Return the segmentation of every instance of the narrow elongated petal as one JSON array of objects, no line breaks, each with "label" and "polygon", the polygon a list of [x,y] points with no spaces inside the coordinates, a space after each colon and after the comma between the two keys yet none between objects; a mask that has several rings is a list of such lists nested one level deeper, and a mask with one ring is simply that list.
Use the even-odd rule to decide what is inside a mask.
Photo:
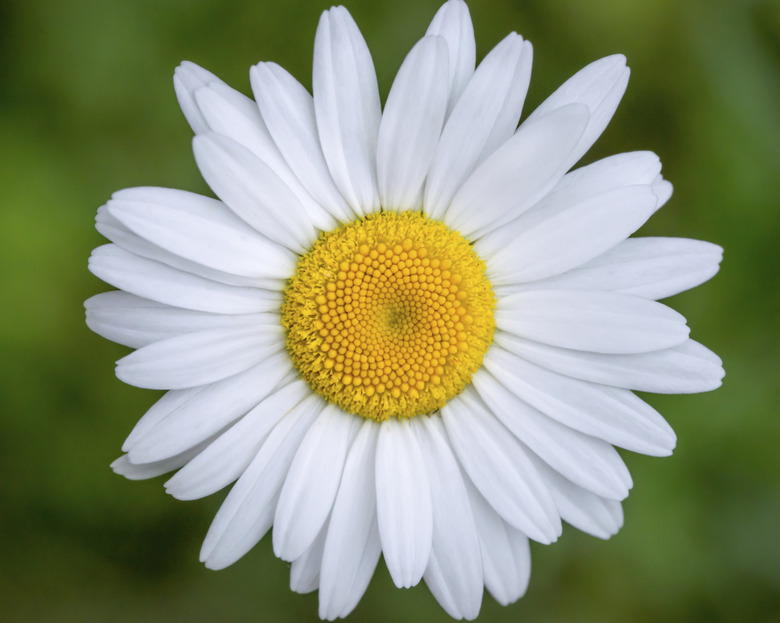
[{"label": "narrow elongated petal", "polygon": [[632,484],[630,474],[616,450],[608,443],[577,431],[540,412],[518,398],[499,382],[486,369],[481,369],[473,377],[473,383],[483,400],[503,424],[522,442],[551,467],[582,487],[603,496],[618,500],[626,497]]},{"label": "narrow elongated petal", "polygon": [[513,33],[496,46],[482,62],[470,80],[447,122],[441,136],[425,187],[424,204],[425,213],[431,218],[438,219],[442,217],[454,195],[484,157],[486,152],[490,153],[512,135],[517,125],[530,80],[532,47],[518,35]]},{"label": "narrow elongated petal", "polygon": [[661,238],[647,237],[627,239],[609,251],[574,270],[533,284],[534,289],[564,289],[579,290],[602,289],[655,300],[675,295],[704,283],[717,273],[723,254],[722,247],[705,241],[676,238]]},{"label": "narrow elongated petal", "polygon": [[195,101],[194,95],[197,90],[209,84],[216,83],[224,84],[220,79],[210,72],[192,62],[184,61],[176,68],[173,79],[174,87],[182,112],[195,133],[202,133],[209,130],[209,125]]},{"label": "narrow elongated petal", "polygon": [[724,374],[720,358],[705,347],[690,339],[677,346],[668,349],[631,355],[602,354],[571,350],[543,344],[503,333],[496,333],[495,343],[525,359],[554,372],[587,381],[634,390],[657,393],[694,393],[713,390],[720,386]]},{"label": "narrow elongated petal", "polygon": [[162,460],[149,463],[132,463],[126,453],[111,463],[111,467],[114,472],[130,480],[142,480],[156,477],[175,470],[185,465],[202,451],[208,444],[211,440],[206,441],[178,455]]},{"label": "narrow elongated petal", "polygon": [[468,388],[440,411],[455,454],[468,476],[500,516],[511,525],[539,542],[548,543],[555,541],[560,533],[560,521],[548,492],[521,445],[485,407],[481,405]]},{"label": "narrow elongated petal", "polygon": [[423,451],[431,489],[433,516],[433,532],[431,556],[424,578],[435,596],[439,586],[448,593],[460,618],[472,620],[479,614],[483,589],[483,579],[480,543],[466,488],[458,464],[451,451],[440,417],[432,416],[415,419],[412,423]]},{"label": "narrow elongated petal", "polygon": [[290,568],[290,586],[291,590],[303,594],[311,593],[319,588],[323,552],[325,540],[328,529],[328,524],[326,523],[313,543],[301,556],[291,563]]},{"label": "narrow elongated petal", "polygon": [[304,437],[291,465],[279,498],[274,521],[273,545],[275,554],[281,559],[290,561],[299,557],[314,541],[329,515],[338,490],[344,463],[359,422],[357,417],[343,412],[334,405],[329,405],[320,415]]},{"label": "narrow elongated petal", "polygon": [[198,499],[218,491],[238,478],[255,457],[263,442],[274,427],[286,414],[309,395],[308,388],[304,381],[299,380],[283,387],[266,398],[203,450],[200,454],[185,465],[169,480],[165,483],[166,491],[178,499],[187,500]]},{"label": "narrow elongated petal", "polygon": [[323,154],[319,136],[312,97],[300,83],[286,71],[275,63],[259,63],[250,69],[250,79],[253,91],[263,119],[271,136],[290,167],[314,199],[341,222],[348,221],[353,213],[334,183]]},{"label": "narrow elongated petal", "polygon": [[196,161],[203,177],[215,193],[241,218],[256,229],[276,242],[297,253],[302,252],[309,247],[316,237],[316,232],[303,206],[275,172],[247,149],[234,141],[215,133],[197,135],[193,140],[193,148]]},{"label": "narrow elongated petal", "polygon": [[603,132],[614,114],[627,86],[630,72],[625,64],[627,59],[622,55],[618,54],[595,61],[575,74],[542,103],[524,123],[528,123],[550,113],[550,112],[573,103],[585,104],[589,112],[589,120],[586,128],[580,137],[576,147],[569,155],[566,165],[566,170],[574,165],[588,150]]},{"label": "narrow elongated petal", "polygon": [[465,87],[474,72],[476,57],[476,47],[473,26],[467,4],[462,0],[448,0],[437,12],[427,30],[425,34],[431,36],[438,35],[445,39],[449,55],[449,84],[448,113],[453,109]]},{"label": "narrow elongated petal", "polygon": [[480,539],[485,586],[498,603],[505,606],[519,599],[526,591],[530,578],[531,562],[528,538],[521,532],[513,528],[502,519],[467,478],[466,483],[470,502]]},{"label": "narrow elongated petal", "polygon": [[208,532],[201,549],[200,559],[211,569],[225,568],[240,558],[260,540],[272,525],[280,489],[295,454],[308,429],[325,406],[319,397],[312,395],[296,407],[281,420],[268,437],[255,458],[233,487],[220,508]]},{"label": "narrow elongated petal", "polygon": [[352,612],[365,592],[370,582],[372,576],[377,565],[381,552],[381,543],[378,529],[377,518],[375,517],[370,527],[368,537],[360,559],[350,592],[341,611],[338,613],[338,617],[345,617]]},{"label": "narrow elongated petal", "polygon": [[128,384],[151,389],[182,389],[211,383],[244,371],[282,350],[285,344],[282,326],[269,324],[258,324],[250,327],[232,327],[208,330],[176,336],[149,345],[137,350],[118,361],[116,371],[118,378]]},{"label": "narrow elongated petal", "polygon": [[467,238],[474,239],[509,222],[531,207],[553,188],[567,170],[567,161],[587,123],[588,117],[587,108],[579,103],[556,110],[532,123],[525,122],[515,135],[482,163],[469,177],[454,197],[443,219],[450,228],[460,231]]},{"label": "narrow elongated petal", "polygon": [[123,449],[128,452],[132,461],[138,463],[162,460],[188,450],[228,426],[262,401],[288,372],[291,366],[286,353],[280,353],[266,359],[246,372],[204,387],[168,392],[141,420],[123,445]]},{"label": "narrow elongated petal", "polygon": [[[319,613],[321,618],[328,620],[344,615],[344,610],[351,605],[352,589],[357,579],[360,565],[372,535],[376,530],[376,504],[377,496],[375,478],[376,444],[380,426],[370,420],[366,420],[362,424],[349,452],[333,508],[324,547],[319,598]],[[375,565],[379,555],[379,547],[376,553]]]},{"label": "narrow elongated petal", "polygon": [[378,440],[376,458],[376,482],[378,527],[385,561],[394,583],[400,588],[407,588],[415,585],[420,581],[427,566],[430,555],[432,538],[432,505],[430,488],[424,458],[409,421],[391,418],[381,424]]},{"label": "narrow elongated petal", "polygon": [[560,423],[613,444],[636,452],[657,456],[668,456],[675,446],[676,438],[672,429],[655,410],[628,390],[598,385],[558,375],[538,367],[494,346],[485,356],[484,365],[491,374],[515,395]]},{"label": "narrow elongated petal", "polygon": [[384,209],[405,210],[419,207],[423,184],[434,155],[443,125],[448,96],[448,50],[443,38],[436,36],[426,36],[417,43],[407,56],[398,73],[388,96],[379,131],[377,151],[377,169],[380,198]]},{"label": "narrow elongated petal", "polygon": [[335,183],[356,214],[368,214],[380,207],[376,176],[376,150],[381,114],[381,107],[376,75],[369,50],[357,26],[345,7],[335,7],[322,14],[315,39],[313,74],[313,100],[318,132],[326,162]]},{"label": "narrow elongated petal", "polygon": [[91,272],[111,285],[143,298],[183,308],[208,312],[232,314],[242,314],[278,310],[281,302],[280,293],[262,289],[236,286],[215,282],[130,253],[112,244],[108,244],[95,249],[90,257],[89,268]]},{"label": "narrow elongated petal", "polygon": [[163,304],[120,291],[112,291],[93,296],[85,302],[87,325],[95,332],[108,339],[133,348],[140,348],[154,342],[187,333],[208,330],[255,326],[259,324],[278,324],[278,315],[264,313],[231,315],[210,313],[184,309]]},{"label": "narrow elongated petal", "polygon": [[689,333],[684,317],[664,305],[636,297],[606,292],[550,290],[541,290],[515,293],[500,299],[495,315],[497,328],[517,336],[565,348],[611,354],[628,354],[645,352],[673,347],[685,341]]}]

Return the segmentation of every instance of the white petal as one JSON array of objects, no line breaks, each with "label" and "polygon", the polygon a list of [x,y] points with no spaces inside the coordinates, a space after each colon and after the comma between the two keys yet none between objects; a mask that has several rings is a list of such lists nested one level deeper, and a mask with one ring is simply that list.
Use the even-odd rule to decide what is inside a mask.
[{"label": "white petal", "polygon": [[[328,621],[343,615],[344,609],[351,605],[352,589],[358,577],[358,571],[372,534],[376,532],[376,491],[375,478],[376,444],[380,425],[371,420],[366,420],[362,424],[349,452],[332,511],[323,553],[319,599],[319,616]],[[379,547],[375,547],[374,566],[379,559]]]},{"label": "white petal", "polygon": [[467,387],[458,397],[450,401],[441,411],[443,420],[456,456],[471,480],[500,516],[511,525],[539,542],[548,543],[555,541],[561,530],[560,521],[546,487],[528,458],[525,450],[509,431],[482,405],[473,390]]},{"label": "white petal", "polygon": [[521,282],[529,282],[560,274],[579,266],[612,248],[638,229],[653,213],[657,200],[649,185],[626,187],[571,203],[554,205],[547,210],[524,215],[505,228],[516,231],[512,242],[490,256],[489,280],[496,286]]},{"label": "white petal", "polygon": [[689,333],[684,317],[662,304],[631,296],[607,292],[585,291],[542,290],[522,292],[502,297],[498,301],[495,319],[497,328],[517,336],[561,347],[600,353],[625,354],[645,352],[673,347],[686,340]]},{"label": "white petal", "polygon": [[294,272],[297,258],[293,253],[262,236],[238,218],[221,202],[185,192],[174,202],[150,202],[135,198],[133,192],[125,191],[116,195],[108,204],[108,211],[132,231],[167,251],[217,270],[254,278],[286,279]]},{"label": "white petal", "polygon": [[339,617],[345,617],[352,612],[367,589],[376,567],[381,553],[381,543],[379,535],[376,515],[371,525],[366,543],[356,572],[354,581],[348,597],[343,608],[338,614]]},{"label": "white petal", "polygon": [[327,164],[336,185],[357,214],[367,214],[379,208],[379,202],[376,175],[376,148],[381,116],[381,107],[376,75],[369,50],[357,26],[345,7],[334,7],[322,14],[315,39],[313,74],[313,99],[319,137]]},{"label": "white petal", "polygon": [[552,418],[570,427],[632,451],[655,456],[670,455],[676,443],[676,435],[660,414],[628,390],[594,384],[562,376],[538,367],[494,345],[485,357],[483,363],[493,376],[515,395]]},{"label": "white petal", "polygon": [[270,356],[284,349],[284,331],[280,324],[256,324],[250,327],[241,326],[207,330],[176,336],[150,344],[117,361],[116,375],[119,379],[134,386],[152,389],[182,389],[212,383],[247,370]]},{"label": "white petal", "polygon": [[258,404],[271,392],[291,368],[289,357],[285,352],[270,357],[258,365],[245,372],[202,388],[169,392],[144,416],[123,445],[123,450],[128,451],[132,461],[137,463],[161,460],[185,451],[222,430]]},{"label": "white petal", "polygon": [[192,459],[197,456],[210,441],[210,439],[178,455],[159,461],[138,464],[130,462],[128,454],[124,454],[113,462],[111,463],[111,467],[114,472],[130,480],[142,480],[156,477],[177,469],[185,465]]},{"label": "white petal", "polygon": [[280,495],[274,520],[273,543],[275,555],[284,560],[291,561],[299,557],[311,544],[319,533],[329,515],[337,493],[345,461],[359,422],[359,417],[343,412],[334,405],[329,405],[320,415],[305,436],[291,465]]},{"label": "white petal", "polygon": [[194,94],[197,90],[210,83],[224,84],[220,79],[210,72],[189,61],[184,61],[176,69],[174,73],[174,89],[185,117],[196,134],[208,131],[209,125],[195,101]]},{"label": "white petal", "polygon": [[531,559],[528,538],[521,532],[511,527],[500,517],[469,480],[466,480],[470,503],[477,526],[480,539],[485,586],[498,603],[505,606],[517,600],[525,594],[530,578]]},{"label": "white petal", "polygon": [[285,160],[274,142],[263,121],[255,102],[242,94],[221,83],[211,83],[195,92],[195,100],[200,111],[208,124],[209,129],[233,140],[247,148],[274,171],[301,203],[315,226],[323,230],[330,230],[335,226],[336,222],[332,215],[316,202],[302,185]]},{"label": "white petal", "polygon": [[417,43],[407,56],[398,72],[388,96],[379,131],[377,151],[377,166],[380,197],[384,209],[400,210],[419,208],[422,186],[433,158],[443,125],[448,95],[448,72],[447,47],[443,38],[436,36],[426,36]]},{"label": "white petal", "polygon": [[433,514],[433,532],[431,558],[425,579],[435,596],[439,585],[445,587],[460,617],[471,620],[477,616],[481,605],[483,589],[483,578],[480,543],[466,488],[457,462],[452,453],[439,415],[417,417],[411,422],[423,451],[430,484]]},{"label": "white petal", "polygon": [[381,423],[378,439],[376,461],[376,482],[378,527],[385,561],[394,583],[400,588],[407,588],[417,584],[423,576],[430,555],[432,535],[432,507],[431,494],[423,455],[408,420],[390,419]]},{"label": "white petal", "polygon": [[588,116],[586,107],[578,103],[557,110],[531,123],[525,122],[513,137],[505,143],[481,164],[464,183],[451,202],[444,219],[450,228],[460,231],[465,238],[474,239],[511,221],[532,206],[551,190],[567,170],[567,160],[587,123]]},{"label": "white petal", "polygon": [[193,140],[193,150],[198,167],[209,186],[239,217],[272,240],[297,253],[306,251],[316,238],[316,232],[306,211],[297,198],[272,169],[246,148],[232,140],[215,133],[197,135]]},{"label": "white petal", "polygon": [[154,342],[187,333],[212,329],[254,326],[258,324],[279,324],[278,314],[243,314],[235,315],[217,314],[188,310],[159,303],[120,291],[112,291],[95,295],[85,302],[87,325],[96,333],[118,343],[135,348],[140,348]]},{"label": "white petal", "polygon": [[563,520],[569,523],[582,531],[602,539],[607,539],[617,533],[623,524],[623,515],[621,502],[603,498],[572,483],[539,460],[535,464],[547,483]]},{"label": "white petal", "polygon": [[449,86],[448,113],[453,109],[465,87],[474,72],[476,57],[476,47],[473,27],[467,4],[462,0],[448,0],[437,12],[427,30],[425,34],[430,36],[437,35],[443,37],[447,45],[449,56]]},{"label": "white petal", "polygon": [[260,63],[250,69],[250,78],[253,91],[264,121],[277,146],[287,162],[302,184],[320,205],[342,222],[350,221],[352,212],[334,184],[323,154],[318,134],[312,97],[301,84],[285,70],[274,63]]},{"label": "white petal", "polygon": [[605,129],[612,117],[626,89],[630,72],[625,65],[625,56],[618,54],[594,61],[570,78],[539,106],[525,122],[529,122],[572,103],[581,103],[587,105],[589,112],[589,119],[587,127],[581,136],[575,150],[571,152],[566,164],[566,170],[574,165],[589,149]]},{"label": "white petal", "polygon": [[723,252],[722,248],[712,243],[691,239],[645,237],[628,239],[609,251],[578,268],[562,275],[535,283],[531,286],[535,289],[602,289],[655,300],[665,298],[695,287],[705,282],[717,273]]},{"label": "white petal", "polygon": [[614,499],[625,499],[632,484],[630,475],[619,454],[610,444],[572,429],[543,414],[515,396],[483,368],[472,377],[472,382],[484,401],[502,423],[539,457],[553,468],[577,484],[600,495]]},{"label": "white petal", "polygon": [[203,450],[200,454],[185,465],[170,479],[165,483],[166,491],[178,499],[191,500],[207,496],[223,488],[238,478],[252,461],[268,435],[275,425],[310,393],[308,386],[304,381],[297,381],[283,387],[266,398]]},{"label": "white petal", "polygon": [[319,397],[311,395],[283,418],[270,434],[255,458],[233,487],[217,513],[201,548],[200,558],[210,569],[223,569],[239,559],[261,539],[272,524],[280,489],[295,454],[305,434],[325,406]]},{"label": "white petal", "polygon": [[670,349],[630,355],[611,355],[564,349],[512,336],[505,333],[496,333],[495,343],[529,361],[557,373],[591,382],[634,390],[656,393],[694,393],[714,390],[720,386],[724,374],[720,359],[706,348],[690,339]]},{"label": "white petal", "polygon": [[440,219],[456,192],[484,157],[512,136],[518,121],[530,79],[532,53],[530,44],[523,42],[522,37],[513,33],[496,46],[482,62],[470,80],[447,122],[441,136],[425,187],[424,208],[426,215],[434,219]]},{"label": "white petal", "polygon": [[310,593],[318,589],[321,574],[320,571],[322,562],[323,550],[328,527],[326,523],[312,544],[301,556],[291,563],[290,570],[290,586],[291,590],[303,594]]}]

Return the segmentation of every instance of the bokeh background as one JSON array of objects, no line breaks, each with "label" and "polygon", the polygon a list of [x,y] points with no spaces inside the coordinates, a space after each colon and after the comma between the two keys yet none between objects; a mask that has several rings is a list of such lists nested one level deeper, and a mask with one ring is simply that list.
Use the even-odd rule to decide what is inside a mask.
[{"label": "bokeh background", "polygon": [[[288,565],[273,557],[268,538],[227,571],[209,572],[197,560],[200,543],[224,494],[186,504],[165,496],[160,479],[138,483],[115,476],[108,467],[129,430],[158,394],[124,386],[113,376],[112,363],[128,351],[91,334],[84,325],[82,301],[107,287],[86,271],[87,256],[102,240],[91,225],[95,211],[116,189],[139,185],[169,186],[208,193],[190,154],[190,131],[178,108],[171,83],[172,70],[183,58],[197,62],[248,94],[248,67],[259,60],[275,60],[310,87],[312,39],[325,0],[4,0],[0,5],[0,346],[0,618],[12,622],[236,621],[316,621],[316,595],[298,596],[288,590]],[[613,52],[625,52],[633,71],[628,92],[610,127],[586,160],[633,149],[656,150],[675,189],[674,197],[641,233],[710,239],[726,248],[723,269],[713,281],[670,302],[689,318],[695,337],[723,356],[728,376],[720,391],[698,396],[649,397],[676,429],[680,440],[673,458],[655,459],[624,453],[636,485],[625,504],[626,526],[606,543],[567,527],[557,545],[533,547],[534,570],[527,596],[507,609],[485,594],[481,621],[587,622],[780,621],[780,458],[778,292],[780,216],[780,3],[766,0],[591,0],[480,0],[471,3],[480,58],[512,29],[535,44],[535,66],[526,112],[586,63]],[[438,7],[438,0],[352,0],[348,3],[372,50],[383,98],[399,65]],[[351,621],[448,621],[424,586],[402,592],[394,588],[382,563]]]}]

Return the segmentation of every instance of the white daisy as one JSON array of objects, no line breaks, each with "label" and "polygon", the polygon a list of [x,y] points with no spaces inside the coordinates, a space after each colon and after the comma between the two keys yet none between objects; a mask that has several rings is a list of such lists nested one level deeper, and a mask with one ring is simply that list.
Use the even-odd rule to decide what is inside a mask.
[{"label": "white daisy", "polygon": [[532,46],[512,32],[475,68],[475,44],[468,10],[463,0],[449,0],[405,59],[382,110],[371,55],[350,14],[341,6],[323,13],[315,37],[312,97],[289,73],[273,63],[259,63],[249,71],[256,102],[235,91],[202,68],[185,62],[175,71],[175,91],[193,131],[195,160],[218,200],[178,190],[145,187],[119,191],[98,212],[96,228],[112,242],[93,251],[91,272],[119,289],[87,300],[87,322],[94,332],[138,350],[118,361],[117,377],[137,387],[171,390],[145,414],[128,438],[113,469],[133,480],[179,470],[165,485],[177,499],[199,499],[235,482],[206,536],[200,555],[208,568],[221,569],[241,558],[273,527],[273,550],[291,565],[291,588],[302,593],[319,589],[320,617],[331,619],[347,615],[362,597],[382,553],[395,585],[409,588],[423,579],[444,609],[456,619],[477,617],[484,587],[503,605],[524,594],[530,574],[528,539],[550,544],[561,534],[561,519],[602,539],[616,533],[623,521],[621,505],[633,482],[615,446],[650,455],[669,455],[676,437],[664,419],[631,390],[666,393],[704,392],[719,386],[723,373],[718,357],[689,338],[685,318],[655,300],[689,289],[716,274],[722,249],[704,241],[663,238],[628,238],[672,195],[657,156],[646,151],[616,155],[567,173],[603,132],[625,90],[629,73],[620,54],[596,61],[572,77],[518,127],[531,72]]}]

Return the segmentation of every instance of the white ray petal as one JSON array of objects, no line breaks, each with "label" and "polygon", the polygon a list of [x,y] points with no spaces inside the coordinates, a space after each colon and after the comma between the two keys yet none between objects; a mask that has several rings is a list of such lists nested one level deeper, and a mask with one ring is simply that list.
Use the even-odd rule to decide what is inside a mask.
[{"label": "white ray petal", "polygon": [[415,417],[412,424],[423,451],[430,484],[433,513],[433,533],[431,553],[431,561],[424,577],[435,596],[438,587],[444,587],[461,617],[471,621],[478,615],[482,601],[483,579],[480,543],[466,488],[457,462],[451,451],[440,415]]},{"label": "white ray petal", "polygon": [[185,465],[194,458],[212,441],[209,439],[178,455],[162,460],[149,463],[141,463],[137,464],[131,462],[128,455],[124,454],[110,464],[110,466],[114,472],[130,480],[142,480],[156,477],[180,468]]},{"label": "white ray petal", "polygon": [[186,464],[170,479],[165,483],[166,492],[180,500],[192,500],[207,496],[223,488],[238,478],[252,461],[270,432],[281,419],[310,394],[308,386],[304,381],[300,380],[284,386],[267,397],[204,449],[201,453]]},{"label": "white ray petal", "polygon": [[205,132],[209,130],[209,125],[195,101],[194,95],[197,90],[209,84],[224,84],[220,79],[210,72],[191,62],[185,60],[176,68],[173,79],[174,87],[180,106],[188,122],[196,134]]},{"label": "white ray petal", "polygon": [[430,556],[432,536],[432,504],[424,457],[408,420],[392,418],[380,424],[376,457],[376,482],[378,527],[385,561],[394,583],[400,588],[407,588],[417,584],[422,577]]},{"label": "white ray petal", "polygon": [[231,314],[243,314],[278,310],[281,303],[281,293],[258,288],[227,285],[173,268],[159,262],[140,257],[113,244],[96,247],[89,259],[89,270],[99,278],[113,286],[141,297],[178,307],[207,312]]},{"label": "white ray petal", "polygon": [[292,562],[290,566],[290,588],[295,592],[302,594],[310,593],[318,589],[320,581],[323,550],[328,527],[327,521],[314,541],[301,556]]},{"label": "white ray petal", "polygon": [[376,152],[381,110],[377,80],[370,52],[356,24],[347,10],[340,6],[324,12],[320,19],[314,44],[313,85],[313,100],[318,132],[326,162],[335,183],[357,215],[367,214],[379,208],[379,199],[376,176]]},{"label": "white ray petal", "polygon": [[524,444],[549,465],[577,484],[602,496],[618,499],[626,498],[633,481],[619,454],[610,444],[572,429],[543,414],[518,398],[496,380],[484,367],[472,377],[472,382],[484,401],[501,422]]},{"label": "white ray petal", "polygon": [[534,365],[494,345],[482,361],[492,375],[514,394],[532,406],[565,425],[628,450],[654,456],[665,456],[671,454],[676,442],[676,437],[672,429],[659,413],[628,390],[594,384],[559,375]]},{"label": "white ray petal", "polygon": [[271,136],[290,167],[314,199],[330,213],[342,222],[350,221],[353,213],[336,187],[327,166],[320,142],[312,97],[300,83],[284,69],[275,63],[260,63],[250,68],[250,78],[252,89],[263,119]]},{"label": "white ray petal", "polygon": [[204,387],[169,392],[155,404],[139,422],[123,446],[134,463],[158,461],[185,451],[222,430],[258,404],[271,392],[292,367],[287,353],[278,353],[243,373]]},{"label": "white ray petal", "polygon": [[320,415],[304,437],[291,465],[280,495],[274,520],[273,545],[275,554],[283,560],[292,561],[299,557],[313,542],[329,515],[337,493],[347,455],[359,423],[359,417],[344,412],[334,405],[329,405]]},{"label": "white ray petal", "polygon": [[304,436],[326,405],[317,395],[311,395],[287,414],[271,432],[255,458],[233,487],[217,513],[201,548],[200,558],[210,569],[223,569],[239,559],[257,543],[271,527],[280,490],[294,456]]},{"label": "white ray petal", "polygon": [[[372,534],[376,532],[376,502],[377,496],[375,480],[376,446],[380,425],[371,420],[364,420],[349,452],[333,508],[324,547],[319,597],[319,613],[321,618],[330,620],[343,615],[343,611],[350,605],[355,583],[358,579],[358,572]],[[380,547],[376,547],[374,565],[378,560]]]},{"label": "white ray petal", "polygon": [[684,317],[665,305],[637,297],[608,292],[552,290],[540,290],[514,293],[499,299],[495,315],[496,327],[513,335],[565,348],[609,354],[626,354],[646,352],[673,347],[685,341],[689,333]]},{"label": "white ray petal", "polygon": [[443,125],[448,95],[448,72],[447,47],[443,38],[436,36],[426,36],[420,40],[408,54],[397,74],[388,96],[380,126],[377,149],[377,169],[380,198],[384,209],[400,210],[419,208],[423,184],[434,155]]},{"label": "white ray petal", "polygon": [[485,156],[511,137],[517,125],[530,79],[532,47],[518,35],[513,33],[496,46],[481,63],[465,88],[464,92],[446,123],[439,142],[426,184],[423,203],[426,215],[433,219],[441,219],[456,192]]},{"label": "white ray petal", "polygon": [[451,229],[459,230],[467,239],[474,239],[502,226],[517,217],[536,203],[555,186],[567,170],[566,162],[587,123],[588,115],[586,107],[580,104],[574,104],[556,110],[532,123],[525,122],[513,137],[500,147],[471,174],[455,195],[443,219]]},{"label": "white ray petal", "polygon": [[483,406],[472,389],[467,387],[457,398],[450,401],[441,411],[443,420],[455,454],[471,480],[500,516],[511,525],[539,542],[550,543],[556,540],[561,530],[560,521],[546,487],[528,458],[525,450],[509,431]]}]

